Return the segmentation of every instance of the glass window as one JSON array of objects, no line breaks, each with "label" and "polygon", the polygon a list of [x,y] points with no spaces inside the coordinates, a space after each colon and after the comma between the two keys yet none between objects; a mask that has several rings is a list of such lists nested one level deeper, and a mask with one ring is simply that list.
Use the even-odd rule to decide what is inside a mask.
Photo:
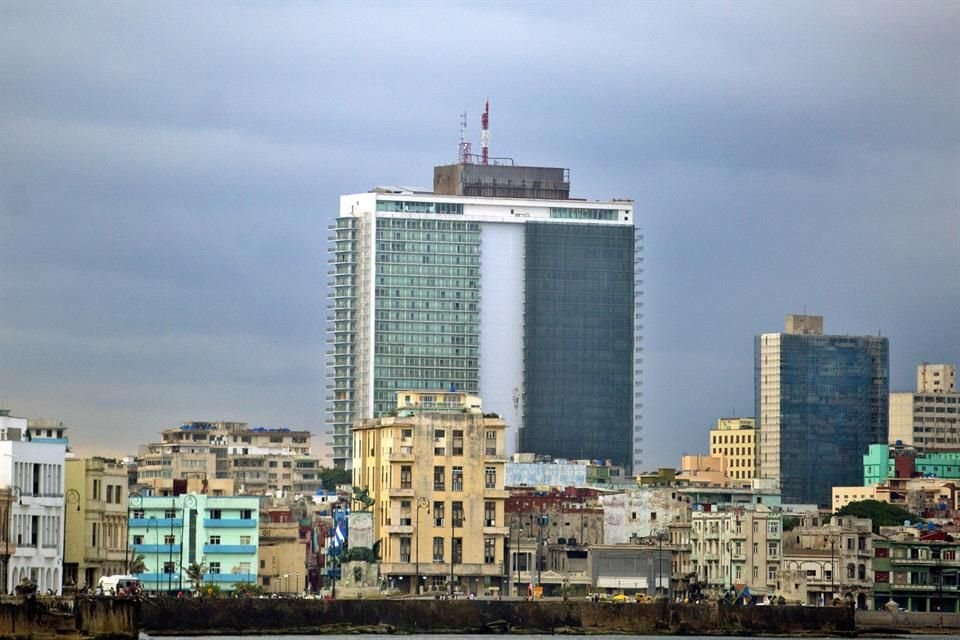
[{"label": "glass window", "polygon": [[492,466],[486,466],[485,469],[485,489],[497,489],[497,478],[496,467]]},{"label": "glass window", "polygon": [[440,537],[433,537],[433,563],[444,563],[444,538]]},{"label": "glass window", "polygon": [[209,567],[208,574],[221,574],[221,562],[209,562]]}]

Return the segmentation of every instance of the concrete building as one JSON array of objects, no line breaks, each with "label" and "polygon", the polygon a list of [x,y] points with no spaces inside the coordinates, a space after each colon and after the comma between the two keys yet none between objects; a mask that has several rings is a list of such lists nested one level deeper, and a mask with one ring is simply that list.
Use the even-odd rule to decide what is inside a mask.
[{"label": "concrete building", "polygon": [[258,568],[259,520],[259,497],[214,497],[202,494],[186,494],[171,497],[131,496],[129,501],[131,512],[129,527],[132,559],[142,555],[143,571],[137,574],[145,590],[154,593],[176,593],[192,588],[188,570],[193,564],[202,567],[202,585],[215,585],[225,591],[233,591],[239,583],[256,584]]},{"label": "concrete building", "polygon": [[777,594],[777,579],[782,553],[782,513],[758,505],[754,510],[735,508],[719,511],[693,511],[692,516],[692,527],[690,532],[691,550],[691,560],[701,592],[723,593],[733,587],[741,588],[746,585],[754,596],[760,597]]},{"label": "concrete building", "polygon": [[943,364],[935,365],[925,363],[917,367],[917,391],[891,393],[889,411],[889,443],[910,446],[922,452],[949,451],[960,451],[960,394],[956,386],[956,366]]},{"label": "concrete building", "polygon": [[960,541],[940,530],[908,528],[891,528],[881,527],[881,535],[874,540],[873,575],[874,608],[880,610],[892,600],[900,608],[910,611],[960,613],[960,582],[957,577],[960,573]]},{"label": "concrete building", "polygon": [[862,484],[862,466],[859,459],[872,443],[887,442],[888,426],[889,367],[888,340],[884,337],[824,335],[822,316],[787,316],[787,332],[762,334],[755,339],[755,388],[757,431],[756,454],[756,477],[778,487],[784,503],[830,504],[832,487]]},{"label": "concrete building", "polygon": [[62,585],[64,489],[65,434],[51,436],[50,440],[28,441],[28,419],[11,416],[9,410],[0,410],[0,487],[5,487],[8,500],[9,522],[4,520],[4,526],[9,526],[9,535],[3,537],[14,544],[4,548],[2,555],[4,559],[6,593],[12,593],[15,586],[26,580],[32,581],[41,593],[50,591],[60,594]]},{"label": "concrete building", "polygon": [[604,545],[628,544],[633,540],[653,536],[665,530],[673,521],[689,521],[691,501],[675,487],[633,487],[617,493],[603,494],[600,499],[603,506],[604,522]]},{"label": "concrete building", "polygon": [[404,585],[412,593],[418,584],[421,591],[476,593],[501,593],[506,539],[509,530],[503,508],[508,494],[503,485],[506,460],[504,453],[504,421],[495,415],[482,413],[479,398],[462,392],[402,391],[397,393],[396,415],[359,421],[353,429],[353,484],[370,492],[374,526],[373,539],[381,541],[381,576],[393,585]]},{"label": "concrete building", "polygon": [[512,488],[505,505],[506,520],[510,528],[507,543],[509,595],[525,595],[535,586],[540,586],[543,596],[585,595],[592,584],[588,556],[589,549],[603,542],[604,511],[601,499],[603,491],[597,489],[568,487],[563,489],[542,490],[531,488]]},{"label": "concrete building", "polygon": [[739,418],[718,418],[716,428],[710,431],[710,456],[722,457],[726,480],[747,485],[755,476],[755,420],[751,418]]},{"label": "concrete building", "polygon": [[721,486],[727,483],[727,474],[726,461],[722,456],[714,455],[693,454],[693,455],[681,455],[681,465],[676,478],[684,484],[711,486]]},{"label": "concrete building", "polygon": [[782,568],[779,575],[780,593],[788,602],[816,606],[831,605],[836,598],[853,604],[859,609],[868,609],[873,607],[873,573],[871,567],[873,552],[872,522],[868,519],[843,516],[825,517],[818,515],[801,516],[798,526],[783,534],[783,551]]},{"label": "concrete building", "polygon": [[[143,445],[137,458],[137,483],[153,487],[155,491],[170,490],[171,481],[196,479],[211,484],[216,480],[233,480],[233,488],[219,486],[222,491],[232,491],[240,495],[262,495],[275,492],[309,495],[316,493],[322,486],[319,459],[310,453],[312,435],[309,431],[284,428],[251,427],[243,422],[188,422],[179,427],[161,432],[162,442]],[[182,489],[172,486],[173,493],[183,493]]]},{"label": "concrete building", "polygon": [[128,505],[126,465],[118,461],[101,458],[73,459],[66,460],[65,538],[64,549],[64,585],[95,587],[100,577],[127,573],[127,531]]},{"label": "concrete building", "polygon": [[596,201],[570,200],[567,169],[514,166],[510,163],[484,166],[467,162],[436,168],[434,192],[388,186],[341,197],[339,215],[331,229],[330,307],[333,319],[327,401],[336,465],[351,464],[351,428],[356,420],[385,416],[394,409],[395,392],[406,389],[445,391],[451,387],[483,397],[486,408],[503,416],[509,425],[505,452],[532,451],[555,458],[612,460],[615,465],[636,466],[642,454],[641,419],[642,238],[635,227],[632,200]]},{"label": "concrete building", "polygon": [[306,545],[300,538],[300,524],[294,519],[281,519],[275,511],[261,521],[259,553],[258,584],[268,593],[284,594],[299,593],[305,590],[308,575],[306,565]]}]

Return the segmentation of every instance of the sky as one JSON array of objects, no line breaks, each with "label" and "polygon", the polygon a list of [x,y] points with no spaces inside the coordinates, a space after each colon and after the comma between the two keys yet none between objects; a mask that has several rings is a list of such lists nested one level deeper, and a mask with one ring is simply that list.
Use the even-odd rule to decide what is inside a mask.
[{"label": "sky", "polygon": [[0,2],[0,405],[23,417],[62,419],[78,454],[124,455],[188,420],[230,420],[324,431],[327,236],[340,196],[382,184],[431,185],[433,165],[455,162],[461,112],[468,111],[468,139],[479,146],[479,115],[487,98],[491,104],[491,155],[514,157],[520,164],[570,167],[573,195],[590,199],[632,198],[644,236],[644,468],[678,465],[680,453],[707,452],[707,431],[720,416],[753,414],[753,336],[782,330],[786,313],[823,314],[827,333],[888,335],[892,390],[912,390],[917,363],[960,363],[960,2],[52,2]]}]

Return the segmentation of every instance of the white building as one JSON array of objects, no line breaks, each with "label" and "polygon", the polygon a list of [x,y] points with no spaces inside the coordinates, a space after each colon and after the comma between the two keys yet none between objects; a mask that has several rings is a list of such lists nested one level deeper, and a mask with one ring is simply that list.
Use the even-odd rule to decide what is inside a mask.
[{"label": "white building", "polygon": [[339,215],[330,230],[330,307],[332,314],[327,401],[336,465],[349,466],[351,458],[350,428],[355,421],[389,414],[398,390],[458,390],[482,396],[486,410],[504,417],[508,428],[506,453],[529,451],[565,459],[608,459],[618,466],[635,467],[641,456],[641,241],[635,226],[632,200],[570,200],[569,172],[564,168],[513,166],[512,160],[480,165],[466,158],[458,164],[435,167],[433,192],[391,186],[341,197]]},{"label": "white building", "polygon": [[922,452],[960,449],[960,397],[956,385],[956,367],[951,364],[924,364],[917,367],[917,386],[915,392],[890,393],[889,418],[889,444],[899,443],[913,447]]},{"label": "white building", "polygon": [[699,583],[704,591],[722,592],[734,586],[739,590],[746,585],[754,596],[776,595],[777,579],[782,553],[782,514],[778,511],[773,511],[761,505],[754,510],[732,508],[722,511],[694,511],[692,515],[691,542],[691,561]]},{"label": "white building", "polygon": [[0,412],[0,488],[5,488],[11,499],[8,522],[3,523],[4,530],[10,533],[4,537],[4,552],[11,552],[4,568],[6,591],[13,594],[14,586],[29,578],[37,587],[40,593],[52,592],[61,593],[64,496],[64,469],[66,446],[63,431],[46,441],[33,442],[24,440],[28,430],[27,419],[10,416],[6,409]]},{"label": "white building", "polygon": [[659,532],[665,532],[671,524],[679,522],[689,522],[691,510],[691,500],[674,487],[631,487],[619,492],[599,496],[603,506],[603,543],[608,545],[627,544],[636,539],[654,537]]}]

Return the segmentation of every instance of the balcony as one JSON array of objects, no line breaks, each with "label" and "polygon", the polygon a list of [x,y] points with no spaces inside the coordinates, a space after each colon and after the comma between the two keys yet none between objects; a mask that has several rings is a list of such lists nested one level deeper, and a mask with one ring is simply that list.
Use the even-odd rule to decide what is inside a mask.
[{"label": "balcony", "polygon": [[388,535],[413,534],[414,530],[414,525],[410,524],[405,525],[386,525],[384,528],[385,533]]},{"label": "balcony", "polygon": [[228,519],[224,518],[216,519],[204,518],[203,523],[205,528],[257,528],[257,521],[254,519]]},{"label": "balcony", "polygon": [[162,532],[165,528],[168,530],[172,528],[179,529],[183,527],[183,518],[129,518],[128,525],[129,529],[138,528],[159,528]]},{"label": "balcony", "polygon": [[172,553],[179,554],[181,550],[181,544],[134,544],[132,547],[135,553],[147,555],[150,554],[168,555]]},{"label": "balcony", "polygon": [[408,488],[396,488],[392,487],[387,489],[388,497],[393,498],[414,498],[414,490],[412,487]]},{"label": "balcony", "polygon": [[257,549],[256,545],[234,544],[211,544],[207,543],[203,545],[203,553],[208,554],[241,554],[250,555],[255,553]]}]

